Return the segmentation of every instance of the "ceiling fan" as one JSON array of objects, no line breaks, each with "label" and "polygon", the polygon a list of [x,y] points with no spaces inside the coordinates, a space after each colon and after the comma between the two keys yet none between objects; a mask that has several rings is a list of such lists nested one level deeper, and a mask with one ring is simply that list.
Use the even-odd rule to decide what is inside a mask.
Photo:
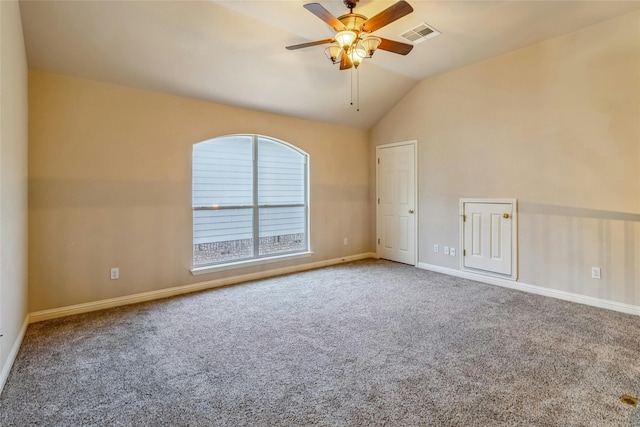
[{"label": "ceiling fan", "polygon": [[337,32],[333,38],[289,46],[285,48],[292,50],[330,43],[332,44],[324,50],[327,57],[335,64],[339,63],[341,70],[349,69],[353,67],[357,68],[361,61],[372,56],[376,48],[402,55],[408,54],[412,50],[413,45],[374,36],[371,33],[411,13],[413,9],[406,1],[401,0],[370,18],[352,11],[360,0],[344,0],[345,6],[351,11],[337,18],[321,5],[317,3],[304,4],[304,8],[308,10],[326,23]]}]

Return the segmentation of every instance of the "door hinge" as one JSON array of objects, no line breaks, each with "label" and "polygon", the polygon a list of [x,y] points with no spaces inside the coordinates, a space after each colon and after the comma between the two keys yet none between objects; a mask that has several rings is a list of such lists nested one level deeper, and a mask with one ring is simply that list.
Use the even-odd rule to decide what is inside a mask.
[{"label": "door hinge", "polygon": [[380,164],[380,158],[378,158],[377,161],[378,164]]},{"label": "door hinge", "polygon": [[466,222],[466,215],[462,215],[463,219],[463,222]]},{"label": "door hinge", "polygon": [[380,244],[380,239],[377,239],[377,243]]},{"label": "door hinge", "polygon": [[378,198],[377,201],[378,204],[380,204],[380,198]]},{"label": "door hinge", "polygon": [[466,250],[463,249],[463,256],[466,256]]}]

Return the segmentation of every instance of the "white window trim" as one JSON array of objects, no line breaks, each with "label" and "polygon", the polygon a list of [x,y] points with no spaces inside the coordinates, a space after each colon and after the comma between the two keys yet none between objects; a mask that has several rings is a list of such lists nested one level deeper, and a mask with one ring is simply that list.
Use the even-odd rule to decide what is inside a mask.
[{"label": "white window trim", "polygon": [[310,248],[311,242],[311,217],[310,178],[310,157],[307,152],[294,145],[276,138],[259,134],[235,134],[237,135],[252,136],[255,150],[255,141],[259,138],[266,138],[280,143],[304,155],[305,161],[305,210],[306,220],[305,235],[307,250],[302,252],[296,252],[279,255],[253,258],[238,261],[224,262],[216,264],[193,266],[190,271],[194,276],[215,272],[246,267],[299,258],[305,258],[314,255]]},{"label": "white window trim", "polygon": [[308,251],[306,252],[301,252],[264,258],[251,259],[240,261],[221,264],[198,267],[193,268],[190,270],[192,275],[196,276],[221,271],[247,267],[251,266],[264,264],[282,261],[309,257],[313,255],[313,251]]}]

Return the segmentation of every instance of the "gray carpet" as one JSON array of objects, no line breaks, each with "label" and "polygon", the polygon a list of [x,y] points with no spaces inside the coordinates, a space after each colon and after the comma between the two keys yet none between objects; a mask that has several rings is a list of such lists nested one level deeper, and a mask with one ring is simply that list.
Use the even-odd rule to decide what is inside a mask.
[{"label": "gray carpet", "polygon": [[621,394],[640,395],[640,318],[446,276],[387,261],[369,260],[158,301],[69,317],[30,325],[0,402],[1,426],[47,425],[52,426],[99,425],[154,426],[554,426],[640,426],[639,409],[620,402]]}]

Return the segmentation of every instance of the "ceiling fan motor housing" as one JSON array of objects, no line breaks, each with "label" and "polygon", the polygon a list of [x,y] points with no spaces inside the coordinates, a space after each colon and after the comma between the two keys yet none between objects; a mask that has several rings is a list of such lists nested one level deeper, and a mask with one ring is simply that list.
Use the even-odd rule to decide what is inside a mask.
[{"label": "ceiling fan motor housing", "polygon": [[337,18],[346,28],[346,29],[354,31],[359,32],[362,25],[367,19],[366,16],[354,13],[350,13],[341,16]]},{"label": "ceiling fan motor housing", "polygon": [[343,2],[347,8],[352,9],[350,10],[354,9],[359,1],[360,0],[343,0]]}]

